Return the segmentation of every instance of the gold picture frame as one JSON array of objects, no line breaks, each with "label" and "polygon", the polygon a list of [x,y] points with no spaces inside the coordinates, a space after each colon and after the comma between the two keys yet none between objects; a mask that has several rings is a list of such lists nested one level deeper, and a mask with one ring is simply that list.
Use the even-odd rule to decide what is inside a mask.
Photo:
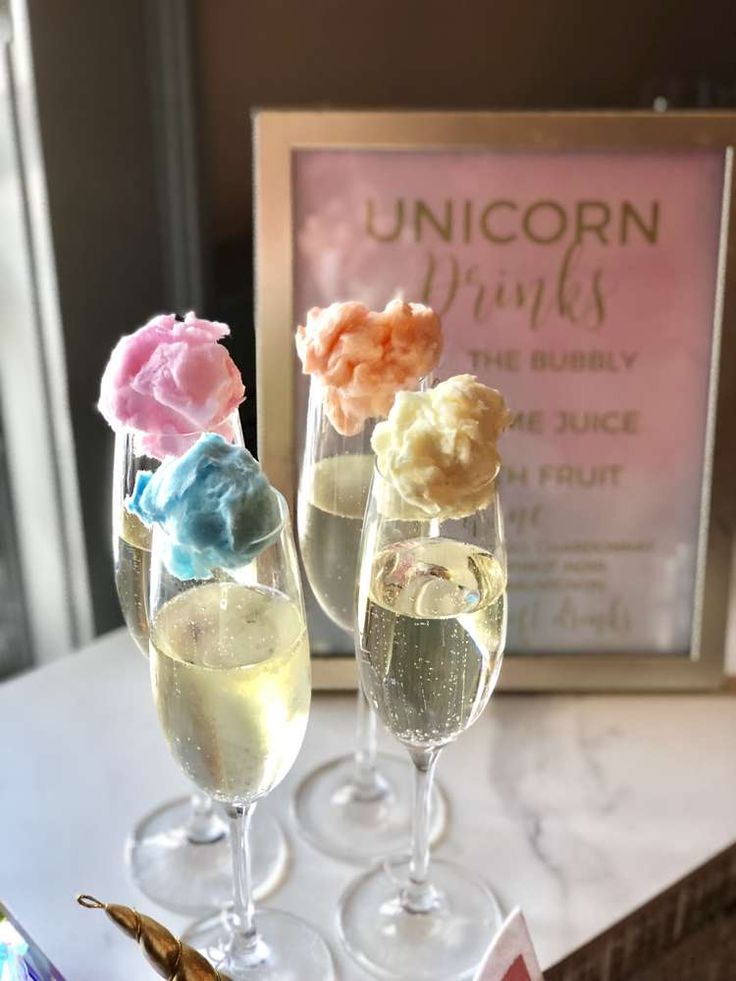
[{"label": "gold picture frame", "polygon": [[[295,357],[293,337],[296,321],[293,296],[294,187],[292,166],[295,151],[311,149],[435,151],[439,149],[476,150],[657,150],[708,149],[722,151],[724,174],[708,393],[705,465],[703,469],[693,623],[689,656],[644,651],[624,654],[526,654],[507,658],[501,677],[502,689],[522,691],[553,691],[712,690],[723,686],[724,653],[731,570],[735,480],[733,462],[736,338],[736,284],[732,258],[736,244],[732,171],[733,146],[736,142],[736,115],[714,112],[550,112],[546,113],[262,110],[254,113],[255,247],[258,438],[260,460],[275,485],[294,503],[298,468],[295,433]],[[325,688],[350,688],[357,683],[353,654],[313,656],[314,685]]]}]

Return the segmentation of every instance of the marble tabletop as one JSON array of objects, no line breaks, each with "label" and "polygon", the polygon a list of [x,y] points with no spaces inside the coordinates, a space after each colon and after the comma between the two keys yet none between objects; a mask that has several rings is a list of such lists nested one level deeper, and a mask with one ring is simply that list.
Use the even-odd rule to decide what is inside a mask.
[{"label": "marble tabletop", "polygon": [[[442,755],[438,773],[451,804],[450,828],[436,851],[482,872],[507,909],[519,903],[525,912],[543,968],[551,965],[736,839],[736,699],[732,696],[496,696],[476,725]],[[187,921],[148,902],[129,880],[123,860],[125,835],[144,813],[187,788],[159,733],[148,686],[147,665],[121,630],[50,666],[0,685],[0,740],[2,767],[0,810],[0,897],[70,981],[130,981],[151,976],[137,948],[102,917],[81,910],[73,903],[76,892],[91,892],[106,900],[134,905],[180,931]],[[266,903],[303,915],[322,930],[333,949],[339,977],[348,981],[367,977],[341,951],[334,926],[337,898],[357,870],[319,855],[298,837],[289,809],[290,795],[304,773],[335,752],[351,745],[354,707],[350,695],[317,694],[304,747],[292,772],[271,799],[288,833],[293,857],[287,878]]]}]

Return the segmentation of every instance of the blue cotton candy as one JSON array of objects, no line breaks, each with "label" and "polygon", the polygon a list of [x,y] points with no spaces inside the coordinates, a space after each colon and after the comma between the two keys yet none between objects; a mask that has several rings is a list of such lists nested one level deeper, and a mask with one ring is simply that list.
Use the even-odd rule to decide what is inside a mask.
[{"label": "blue cotton candy", "polygon": [[181,457],[168,459],[153,473],[139,471],[128,508],[147,525],[159,523],[167,534],[163,557],[166,566],[173,575],[182,580],[211,578],[213,569],[234,569],[247,563],[274,541],[280,530],[281,518],[278,498],[258,463],[246,449],[230,444],[218,434],[206,433]]}]

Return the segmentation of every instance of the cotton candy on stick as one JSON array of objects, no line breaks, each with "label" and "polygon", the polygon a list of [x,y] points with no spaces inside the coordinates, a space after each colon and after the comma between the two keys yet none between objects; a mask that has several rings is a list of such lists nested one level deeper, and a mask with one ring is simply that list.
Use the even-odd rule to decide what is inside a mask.
[{"label": "cotton candy on stick", "polygon": [[494,492],[493,482],[501,465],[496,442],[513,421],[502,394],[469,375],[456,375],[425,392],[398,392],[387,419],[376,425],[371,441],[380,473],[396,489],[403,500],[428,516],[443,519],[466,517],[488,504]]},{"label": "cotton candy on stick", "polygon": [[181,455],[194,440],[189,435],[207,431],[219,432],[231,439],[228,420],[244,397],[244,388],[240,373],[227,351],[219,342],[231,332],[227,324],[200,319],[192,311],[182,319],[172,314],[157,316],[131,334],[123,336],[112,351],[101,380],[98,408],[113,430],[130,429],[140,432],[142,449],[158,459]]},{"label": "cotton candy on stick", "polygon": [[398,391],[411,389],[437,366],[442,350],[441,320],[429,307],[396,299],[388,303],[383,311],[372,311],[359,302],[334,303],[323,309],[315,307],[308,312],[306,323],[296,328],[296,347],[304,372],[320,380],[324,388],[325,411],[335,430],[342,435],[351,436],[360,432],[369,418],[386,416]]}]

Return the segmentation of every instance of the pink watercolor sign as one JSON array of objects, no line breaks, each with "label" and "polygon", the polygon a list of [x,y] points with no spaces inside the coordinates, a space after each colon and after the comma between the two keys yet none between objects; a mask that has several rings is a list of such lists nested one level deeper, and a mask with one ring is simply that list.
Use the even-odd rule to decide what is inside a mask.
[{"label": "pink watercolor sign", "polygon": [[514,430],[504,438],[503,498],[507,520],[510,566],[509,649],[516,653],[571,652],[689,652],[693,621],[703,485],[724,166],[720,152],[339,151],[313,150],[294,154],[295,244],[295,316],[301,323],[308,307],[357,298],[376,308],[397,294],[432,305],[442,316],[446,340],[440,376],[469,371],[503,392],[517,416]]}]

